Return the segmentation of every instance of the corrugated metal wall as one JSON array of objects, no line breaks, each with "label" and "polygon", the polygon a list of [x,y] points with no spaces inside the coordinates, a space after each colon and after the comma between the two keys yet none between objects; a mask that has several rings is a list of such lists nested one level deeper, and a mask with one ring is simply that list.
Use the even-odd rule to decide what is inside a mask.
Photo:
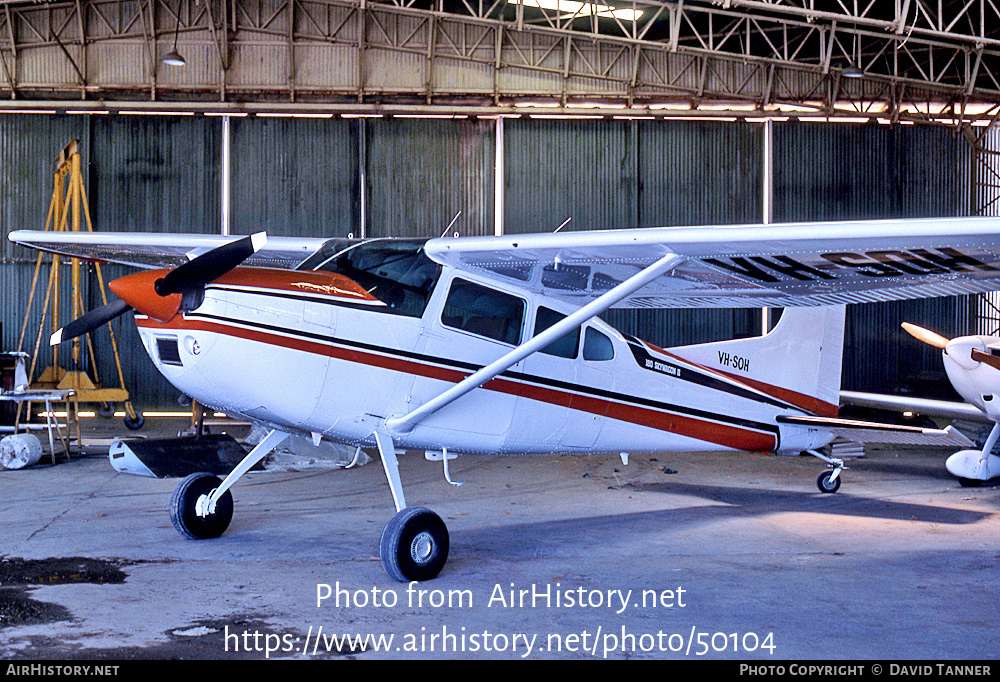
[{"label": "corrugated metal wall", "polygon": [[[787,123],[774,125],[774,222],[791,221],[956,216],[968,213],[970,156],[967,142],[948,129],[926,126],[880,126],[845,124]],[[848,312],[843,380],[844,389],[877,392],[904,391],[930,397],[955,397],[940,362],[940,352],[914,340],[899,328],[902,321],[910,321],[950,337],[971,332],[968,297],[947,298],[850,306]]]},{"label": "corrugated metal wall", "polygon": [[[327,119],[243,117],[232,119],[232,172],[231,232],[249,233],[266,227],[271,234],[295,236],[361,236],[438,237],[460,210],[462,214],[453,228],[466,235],[493,234],[494,122],[489,120],[385,119]],[[361,191],[361,170],[365,179],[364,198]]]},{"label": "corrugated metal wall", "polygon": [[89,164],[87,187],[95,230],[134,231],[218,233],[220,229],[220,197],[221,127],[217,118],[200,116],[170,116],[123,115],[119,116],[92,116],[92,137],[89,154],[83,156],[84,162]]},{"label": "corrugated metal wall", "polygon": [[562,230],[608,229],[635,226],[638,220],[638,168],[634,133],[628,121],[541,119],[506,119],[504,123],[504,233],[552,232],[566,220],[571,220]]},{"label": "corrugated metal wall", "polygon": [[439,237],[458,214],[462,213],[449,231],[468,236],[493,234],[494,212],[495,125],[493,120],[464,119],[365,119],[366,236]]},{"label": "corrugated metal wall", "polygon": [[251,117],[231,117],[231,170],[230,228],[232,234],[248,234],[265,229],[277,236],[317,236],[346,237],[349,233],[360,234],[360,199],[358,166],[359,120]]},{"label": "corrugated metal wall", "polygon": [[[973,201],[974,213],[985,216],[1000,216],[1000,128],[992,127],[984,133],[978,143],[982,146],[976,151],[973,166],[974,197]],[[991,292],[976,297],[976,333],[987,335],[1000,335],[1000,292]]]},{"label": "corrugated metal wall", "polygon": [[[453,229],[464,235],[493,234],[496,121],[469,119],[327,119],[236,117],[231,118],[231,232],[238,235],[266,227],[273,235],[338,236],[364,231],[368,236],[439,236],[458,211],[463,213]],[[503,119],[504,189],[502,221],[507,233],[550,231],[572,217],[565,230],[756,222],[761,221],[763,134],[760,124],[690,121],[522,119]],[[70,139],[80,139],[95,230],[220,231],[222,120],[207,116],[36,116],[10,114],[0,117],[0,157],[5,173],[0,213],[4,237],[11,229],[43,227],[51,196],[53,159]],[[969,158],[965,141],[940,128],[775,123],[774,128],[774,220],[956,215],[967,211]],[[963,332],[969,321],[964,298],[852,307],[849,328],[844,387],[880,391],[928,382],[940,390],[942,377],[938,355],[900,335],[899,322],[907,319],[947,334]],[[720,311],[610,311],[606,318],[623,330],[664,346],[758,334],[759,314],[756,310]],[[177,393],[162,380],[138,344],[133,324],[128,319],[116,325],[127,386],[140,410],[172,406]],[[2,348],[15,348],[34,268],[35,253],[16,251],[3,239],[0,285],[4,292]],[[102,381],[117,384],[105,334],[97,336]],[[97,305],[100,296],[91,276],[84,296],[88,305]],[[31,347],[37,327],[37,308],[27,328]],[[106,281],[125,271],[106,266]]]},{"label": "corrugated metal wall", "polygon": [[[56,157],[67,143],[74,139],[79,140],[82,153],[88,157],[89,124],[87,116],[40,116],[2,115],[0,119],[0,165],[4,178],[0,185],[0,222],[3,226],[3,235],[14,229],[44,229],[48,210],[53,191],[53,175]],[[5,237],[0,249],[4,262],[9,262],[12,258],[34,260],[34,252],[13,246]]]}]

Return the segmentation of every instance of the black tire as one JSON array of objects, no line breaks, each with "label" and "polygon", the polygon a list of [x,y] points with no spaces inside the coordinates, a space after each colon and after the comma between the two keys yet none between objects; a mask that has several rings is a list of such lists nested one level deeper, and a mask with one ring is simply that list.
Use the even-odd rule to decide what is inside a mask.
[{"label": "black tire", "polygon": [[134,421],[127,413],[124,419],[124,423],[127,428],[134,431],[142,428],[144,424],[144,418],[143,414],[137,411]]},{"label": "black tire", "polygon": [[817,486],[820,492],[833,494],[838,491],[841,485],[841,480],[839,476],[834,480],[831,480],[833,473],[832,471],[824,471],[817,479]]},{"label": "black tire", "polygon": [[985,481],[978,479],[973,479],[961,477],[956,477],[961,487],[968,487],[970,488],[981,487],[984,485]]},{"label": "black tire", "polygon": [[106,402],[102,402],[99,406],[98,411],[99,416],[106,419],[109,419],[113,417],[115,412],[114,407],[111,403]]},{"label": "black tire", "polygon": [[228,490],[217,502],[214,513],[205,518],[196,514],[196,505],[200,497],[206,496],[221,485],[221,479],[209,473],[194,473],[182,480],[173,493],[170,504],[170,518],[178,532],[191,539],[208,539],[218,537],[224,533],[231,521],[233,514],[233,498]]},{"label": "black tire", "polygon": [[407,507],[393,516],[382,531],[379,548],[382,565],[388,575],[399,582],[423,581],[432,579],[438,575],[447,560],[449,548],[449,536],[445,524],[437,514],[423,507]]}]

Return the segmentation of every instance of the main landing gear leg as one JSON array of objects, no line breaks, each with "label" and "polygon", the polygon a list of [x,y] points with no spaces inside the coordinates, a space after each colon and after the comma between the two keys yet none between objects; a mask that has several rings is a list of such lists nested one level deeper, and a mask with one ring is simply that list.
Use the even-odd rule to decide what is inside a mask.
[{"label": "main landing gear leg", "polygon": [[233,515],[233,503],[229,488],[248,471],[288,437],[287,433],[273,430],[254,447],[223,481],[209,473],[194,473],[183,479],[174,492],[170,504],[170,515],[173,525],[181,534],[193,539],[203,539],[219,537],[227,528]]},{"label": "main landing gear leg", "polygon": [[806,450],[807,453],[820,459],[834,467],[831,470],[825,471],[817,478],[817,486],[821,493],[835,493],[839,489],[841,484],[840,473],[845,468],[843,460],[835,458],[830,458],[815,450]]},{"label": "main landing gear leg", "polygon": [[449,548],[449,536],[445,524],[437,514],[423,507],[407,507],[403,493],[394,444],[391,437],[384,432],[376,431],[374,435],[397,512],[384,527],[380,540],[379,550],[382,566],[388,575],[399,582],[430,580],[436,577],[446,562]]}]

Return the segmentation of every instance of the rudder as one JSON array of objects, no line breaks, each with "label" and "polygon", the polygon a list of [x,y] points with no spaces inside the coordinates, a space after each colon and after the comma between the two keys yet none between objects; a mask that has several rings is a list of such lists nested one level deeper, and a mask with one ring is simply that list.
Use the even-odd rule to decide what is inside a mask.
[{"label": "rudder", "polygon": [[775,388],[798,405],[825,416],[836,416],[839,402],[845,325],[845,306],[829,307],[801,307],[784,309],[778,324],[767,334],[763,336],[669,348],[669,352],[679,357],[747,382],[765,390]]}]

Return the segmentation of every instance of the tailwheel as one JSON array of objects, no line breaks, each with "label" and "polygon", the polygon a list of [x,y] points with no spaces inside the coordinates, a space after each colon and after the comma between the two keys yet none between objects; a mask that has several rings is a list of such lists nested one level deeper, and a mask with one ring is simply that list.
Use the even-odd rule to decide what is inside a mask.
[{"label": "tailwheel", "polygon": [[817,486],[820,492],[825,493],[835,493],[840,488],[841,482],[840,476],[834,477],[836,473],[839,474],[839,471],[831,470],[822,473],[817,479]]},{"label": "tailwheel", "polygon": [[446,563],[449,547],[449,536],[445,524],[437,514],[423,507],[407,507],[395,514],[385,526],[380,541],[380,557],[384,569],[389,576],[400,582],[423,581],[435,578]]},{"label": "tailwheel", "polygon": [[214,505],[210,505],[210,496],[213,491],[220,487],[222,483],[218,477],[208,473],[194,473],[182,480],[173,493],[170,504],[170,517],[174,526],[182,535],[194,539],[206,539],[218,537],[224,533],[232,519],[233,511],[233,499],[228,489]]},{"label": "tailwheel", "polygon": [[825,471],[817,478],[817,486],[822,493],[835,493],[840,487],[841,483],[840,474],[846,468],[842,459],[829,457],[818,450],[811,449],[804,452],[818,458],[834,468],[833,469]]}]

